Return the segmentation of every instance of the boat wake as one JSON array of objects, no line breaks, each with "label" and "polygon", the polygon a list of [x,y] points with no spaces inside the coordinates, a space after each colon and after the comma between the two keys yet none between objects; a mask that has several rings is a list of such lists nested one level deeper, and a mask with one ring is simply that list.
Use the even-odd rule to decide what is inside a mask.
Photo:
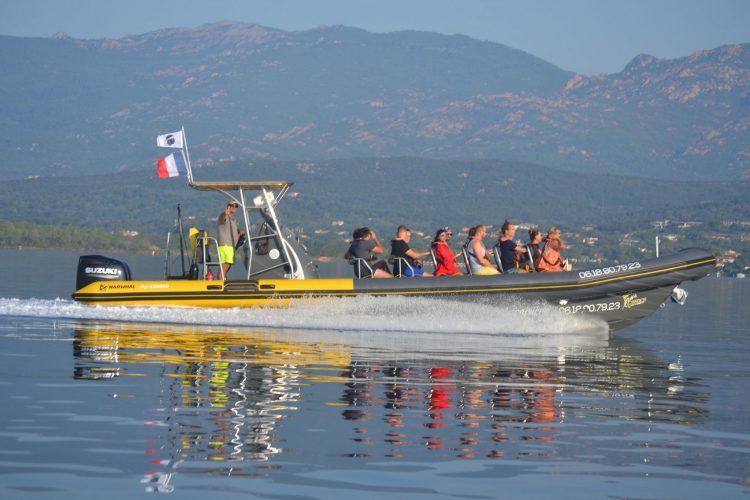
[{"label": "boat wake", "polygon": [[549,304],[525,302],[509,299],[495,299],[484,302],[464,302],[412,297],[361,297],[300,300],[285,308],[244,308],[224,309],[204,308],[91,306],[60,299],[53,300],[0,298],[0,315],[58,319],[100,320],[146,323],[186,324],[193,325],[305,330],[443,333],[497,334],[516,335],[606,333],[608,328],[605,322],[591,318],[566,316]]}]

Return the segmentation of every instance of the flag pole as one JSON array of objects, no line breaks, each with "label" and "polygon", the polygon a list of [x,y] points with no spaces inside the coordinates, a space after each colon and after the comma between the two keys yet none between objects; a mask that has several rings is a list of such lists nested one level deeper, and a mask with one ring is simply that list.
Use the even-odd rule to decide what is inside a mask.
[{"label": "flag pole", "polygon": [[183,151],[185,155],[187,167],[188,179],[188,183],[191,184],[193,183],[192,169],[189,155],[186,137],[185,130],[184,126],[182,126],[181,131],[182,131],[183,147]]}]

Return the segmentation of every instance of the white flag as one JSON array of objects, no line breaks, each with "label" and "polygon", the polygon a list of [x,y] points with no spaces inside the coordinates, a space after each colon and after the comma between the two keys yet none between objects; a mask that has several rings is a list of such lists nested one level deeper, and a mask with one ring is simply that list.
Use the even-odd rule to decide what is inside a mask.
[{"label": "white flag", "polygon": [[181,130],[177,132],[171,133],[157,136],[157,146],[162,147],[179,148],[183,148],[183,135]]}]

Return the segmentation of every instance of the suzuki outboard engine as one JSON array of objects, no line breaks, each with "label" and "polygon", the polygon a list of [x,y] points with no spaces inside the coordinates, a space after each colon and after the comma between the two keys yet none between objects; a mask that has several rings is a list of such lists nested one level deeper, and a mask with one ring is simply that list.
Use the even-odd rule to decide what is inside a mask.
[{"label": "suzuki outboard engine", "polygon": [[98,281],[103,281],[107,280],[112,281],[127,281],[131,280],[131,275],[129,267],[125,262],[99,255],[87,255],[79,257],[79,261],[76,280],[76,290],[79,290],[89,284]]}]

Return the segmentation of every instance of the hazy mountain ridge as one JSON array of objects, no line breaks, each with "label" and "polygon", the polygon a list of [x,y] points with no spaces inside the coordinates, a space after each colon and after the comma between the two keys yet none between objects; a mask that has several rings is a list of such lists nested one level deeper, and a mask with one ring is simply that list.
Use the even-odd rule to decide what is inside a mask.
[{"label": "hazy mountain ridge", "polygon": [[243,158],[319,159],[371,156],[419,156],[429,158],[496,158],[537,162],[579,172],[617,173],[661,178],[728,179],[750,177],[750,44],[727,46],[668,61],[640,55],[617,75],[577,76],[520,50],[459,35],[447,36],[422,32],[372,33],[339,25],[289,33],[252,24],[225,21],[194,28],[173,28],[111,40],[78,40],[60,35],[50,39],[0,37],[0,61],[7,70],[0,77],[0,146],[6,175],[17,178],[33,175],[80,174],[98,171],[141,168],[163,153],[152,147],[154,135],[186,126],[194,163],[209,164]]}]

